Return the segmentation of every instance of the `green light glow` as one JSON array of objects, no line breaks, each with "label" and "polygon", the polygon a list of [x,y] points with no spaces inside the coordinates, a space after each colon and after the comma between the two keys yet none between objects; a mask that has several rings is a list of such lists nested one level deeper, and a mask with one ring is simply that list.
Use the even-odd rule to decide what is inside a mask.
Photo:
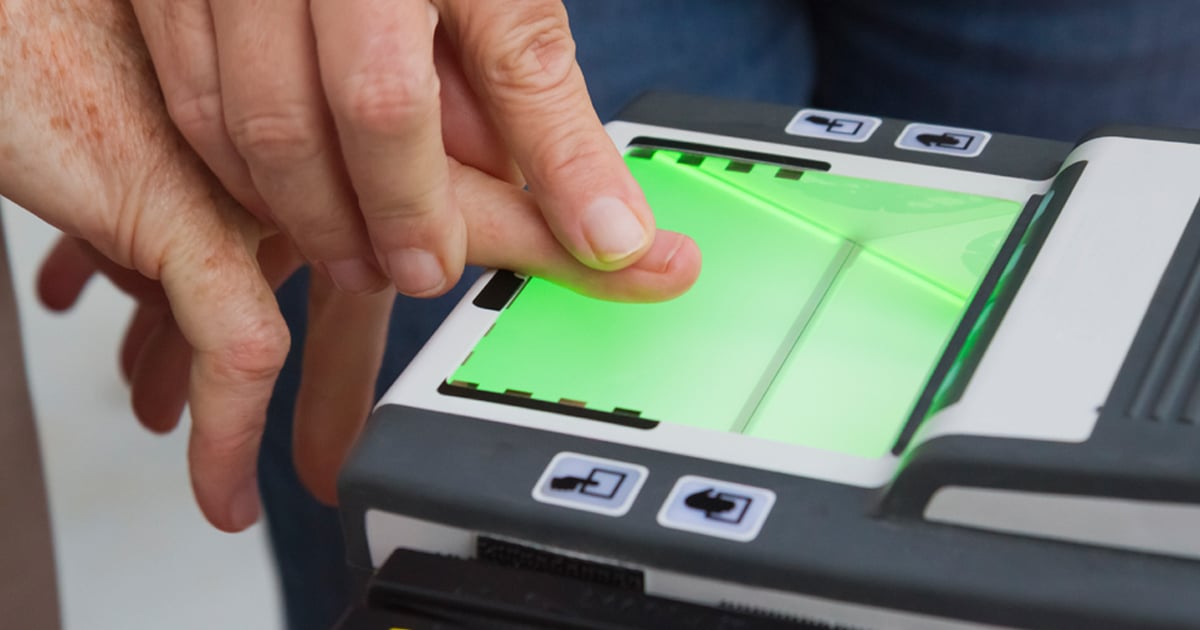
[{"label": "green light glow", "polygon": [[661,227],[689,234],[703,251],[703,270],[695,286],[681,298],[661,304],[614,304],[584,297],[540,279],[531,279],[449,380],[471,383],[488,392],[522,391],[539,400],[583,405],[600,411],[636,410],[643,418],[750,435],[866,457],[880,457],[891,447],[976,288],[1020,210],[1020,204],[1003,200],[809,171],[793,180],[774,166],[758,164],[748,173],[729,168],[730,160],[708,156],[700,165],[679,164],[680,153],[659,149],[650,158],[627,154],[626,163],[642,186]]}]

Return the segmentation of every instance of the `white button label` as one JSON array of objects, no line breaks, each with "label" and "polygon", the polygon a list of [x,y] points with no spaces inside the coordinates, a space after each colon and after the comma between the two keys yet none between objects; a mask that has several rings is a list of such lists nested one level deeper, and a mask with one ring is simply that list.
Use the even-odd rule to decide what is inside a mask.
[{"label": "white button label", "polygon": [[743,542],[748,542],[757,537],[776,499],[775,493],[771,490],[690,475],[679,479],[660,511],[657,518],[659,524],[666,527]]},{"label": "white button label", "polygon": [[802,109],[791,121],[786,128],[787,133],[794,135],[858,143],[867,141],[881,123],[881,119],[873,117],[814,109]]},{"label": "white button label", "polygon": [[644,466],[569,452],[562,452],[555,456],[545,470],[532,491],[534,499],[540,502],[612,516],[622,516],[628,512],[648,475],[648,469]]},{"label": "white button label", "polygon": [[896,147],[908,150],[959,156],[960,157],[975,157],[981,154],[991,137],[991,133],[974,130],[917,123],[913,123],[908,125],[895,143]]}]

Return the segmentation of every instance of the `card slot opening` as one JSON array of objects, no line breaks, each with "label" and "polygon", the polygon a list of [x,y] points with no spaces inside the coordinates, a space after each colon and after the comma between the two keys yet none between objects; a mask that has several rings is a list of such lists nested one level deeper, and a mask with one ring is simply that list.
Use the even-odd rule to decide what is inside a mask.
[{"label": "card slot opening", "polygon": [[644,418],[639,415],[621,414],[611,411],[597,410],[578,403],[582,401],[551,401],[509,395],[483,390],[476,387],[463,387],[460,381],[444,381],[438,388],[438,394],[481,401],[510,405],[614,424],[636,429],[647,430],[655,428],[659,425],[658,421]]},{"label": "card slot opening", "polygon": [[639,136],[630,141],[631,157],[645,158],[652,157],[655,149],[659,149],[696,154],[758,164],[764,164],[809,170],[828,171],[832,168],[831,162],[791,156],[785,156],[741,149],[648,136]]}]

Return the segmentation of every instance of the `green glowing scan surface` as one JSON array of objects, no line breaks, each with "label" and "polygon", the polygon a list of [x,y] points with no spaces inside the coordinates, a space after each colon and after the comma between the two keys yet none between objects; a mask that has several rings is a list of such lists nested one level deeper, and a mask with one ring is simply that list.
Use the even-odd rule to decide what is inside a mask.
[{"label": "green glowing scan surface", "polygon": [[701,248],[704,266],[695,287],[678,299],[658,304],[618,304],[587,298],[538,278],[531,279],[448,381],[480,390],[608,411],[636,412],[646,419],[739,433],[864,457],[878,457],[889,451],[978,285],[1019,213],[1021,205],[1011,201],[809,171],[705,157],[664,150],[632,149],[625,161],[643,188],[660,227],[689,234]]}]

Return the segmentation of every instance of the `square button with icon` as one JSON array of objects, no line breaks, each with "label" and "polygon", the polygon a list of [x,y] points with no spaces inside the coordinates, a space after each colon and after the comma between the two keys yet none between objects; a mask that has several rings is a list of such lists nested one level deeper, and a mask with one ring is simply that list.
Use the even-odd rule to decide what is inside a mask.
[{"label": "square button with icon", "polygon": [[771,490],[702,477],[689,475],[679,479],[659,512],[657,519],[659,524],[665,527],[747,543],[757,537],[775,502],[775,493]]},{"label": "square button with icon", "polygon": [[881,119],[862,115],[814,109],[803,109],[795,115],[786,128],[786,132],[793,135],[857,143],[868,140],[881,123]]},{"label": "square button with icon", "polygon": [[533,498],[539,502],[612,516],[622,516],[628,512],[648,475],[648,469],[644,466],[576,453],[560,452],[552,459],[533,489]]},{"label": "square button with icon", "polygon": [[979,156],[991,137],[990,133],[982,131],[917,123],[912,123],[905,128],[895,143],[897,148],[928,153],[937,153],[968,158]]}]

